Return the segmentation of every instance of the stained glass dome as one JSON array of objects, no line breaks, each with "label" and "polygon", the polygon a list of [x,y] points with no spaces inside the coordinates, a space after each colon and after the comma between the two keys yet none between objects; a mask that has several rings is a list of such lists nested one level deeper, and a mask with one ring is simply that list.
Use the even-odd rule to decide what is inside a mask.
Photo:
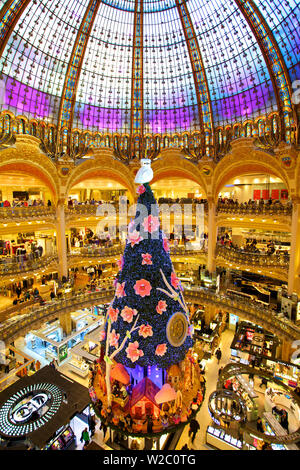
[{"label": "stained glass dome", "polygon": [[114,133],[170,133],[215,128],[269,114],[281,107],[283,114],[291,105],[291,83],[300,76],[299,57],[299,7],[297,0],[256,0],[252,1],[216,0],[71,0],[67,2],[58,0],[0,1],[1,36],[0,47],[1,110],[10,110],[16,115],[22,115],[79,129]]}]

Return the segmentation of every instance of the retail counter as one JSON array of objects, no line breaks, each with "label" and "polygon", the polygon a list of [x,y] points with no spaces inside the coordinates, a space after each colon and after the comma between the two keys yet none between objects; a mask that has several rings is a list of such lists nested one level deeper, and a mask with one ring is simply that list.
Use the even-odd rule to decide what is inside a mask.
[{"label": "retail counter", "polygon": [[265,409],[267,412],[271,412],[273,407],[278,405],[285,408],[294,414],[296,420],[300,422],[300,410],[298,405],[296,401],[287,392],[279,390],[280,389],[275,389],[268,387],[265,392]]},{"label": "retail counter", "polygon": [[206,443],[218,449],[223,450],[242,450],[242,441],[236,438],[228,433],[222,429],[216,428],[212,426],[208,426],[206,433]]},{"label": "retail counter", "polygon": [[68,366],[69,370],[70,370],[84,378],[85,378],[88,376],[89,370],[89,365],[82,361],[79,361],[73,358],[68,364]]}]

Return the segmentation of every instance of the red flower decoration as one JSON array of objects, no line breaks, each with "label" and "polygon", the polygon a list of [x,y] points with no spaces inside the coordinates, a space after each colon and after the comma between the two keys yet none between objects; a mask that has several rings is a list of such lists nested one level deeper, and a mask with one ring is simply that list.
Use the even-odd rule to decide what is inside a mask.
[{"label": "red flower decoration", "polygon": [[136,295],[140,295],[142,297],[149,296],[151,291],[152,287],[149,281],[145,280],[146,279],[141,279],[135,283],[134,288]]},{"label": "red flower decoration", "polygon": [[122,254],[120,258],[117,262],[119,270],[120,271],[122,271],[124,264],[124,259]]},{"label": "red flower decoration", "polygon": [[125,289],[125,282],[121,283],[123,284],[117,283],[116,290],[116,295],[118,298],[126,296]]},{"label": "red flower decoration", "polygon": [[121,313],[121,317],[122,315],[123,320],[129,323],[131,323],[133,319],[133,316],[136,316],[138,312],[136,312],[138,311],[127,306],[126,306],[122,309]]},{"label": "red flower decoration", "polygon": [[120,309],[115,309],[111,307],[109,307],[107,311],[108,315],[112,322],[113,322],[117,321],[119,310]]},{"label": "red flower decoration", "polygon": [[138,185],[137,191],[136,189],[137,194],[141,195],[142,194],[146,191],[146,187],[145,189],[144,185],[140,185],[139,187]]},{"label": "red flower decoration", "polygon": [[105,330],[102,330],[100,333],[99,338],[100,342],[104,341],[105,337],[106,337],[106,333]]},{"label": "red flower decoration", "polygon": [[109,343],[111,347],[112,346],[116,348],[118,348],[118,343],[120,336],[120,334],[116,334],[115,329],[110,333]]},{"label": "red flower decoration", "polygon": [[155,354],[159,356],[163,356],[166,353],[167,349],[166,343],[162,343],[164,344],[159,344],[156,348]]},{"label": "red flower decoration", "polygon": [[180,282],[175,273],[173,271],[171,274],[171,283],[174,288],[177,289],[180,283]]},{"label": "red flower decoration", "polygon": [[145,338],[149,336],[153,336],[153,333],[152,326],[143,324],[142,326],[141,324],[139,331],[139,335],[144,337]]},{"label": "red flower decoration", "polygon": [[153,233],[154,232],[159,228],[159,221],[158,217],[150,215],[144,219],[143,224],[143,225],[145,232]]},{"label": "red flower decoration", "polygon": [[136,340],[134,343],[129,343],[129,344],[126,350],[127,356],[132,362],[134,362],[138,360],[139,358],[140,357],[144,355],[143,351],[142,350],[138,350],[139,344]]},{"label": "red flower decoration", "polygon": [[142,254],[143,262],[142,260],[142,265],[146,264],[148,265],[152,265],[152,255],[148,253],[144,254]]},{"label": "red flower decoration", "polygon": [[167,307],[167,305],[166,301],[160,300],[157,305],[156,308],[157,313],[161,314],[166,311]]},{"label": "red flower decoration", "polygon": [[163,241],[163,247],[166,252],[169,252],[170,250],[169,244],[169,240],[166,238],[164,238]]},{"label": "red flower decoration", "polygon": [[137,244],[141,241],[143,240],[143,239],[138,231],[134,230],[134,231],[128,233],[128,240],[132,247]]}]

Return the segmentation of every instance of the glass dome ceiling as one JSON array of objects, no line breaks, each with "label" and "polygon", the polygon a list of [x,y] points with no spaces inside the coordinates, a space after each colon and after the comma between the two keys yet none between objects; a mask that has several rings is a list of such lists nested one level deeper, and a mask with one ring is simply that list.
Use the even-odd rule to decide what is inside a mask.
[{"label": "glass dome ceiling", "polygon": [[[1,49],[0,68],[1,91],[0,96],[0,110],[10,110],[15,114],[81,129],[113,133],[170,133],[196,130],[240,122],[276,111],[280,102],[285,106],[290,106],[286,96],[287,82],[291,83],[300,76],[299,55],[299,7],[297,0],[256,0],[252,1],[216,0],[71,0],[67,2],[58,0],[0,1],[1,39],[6,38]],[[266,35],[265,24],[272,32],[272,40]],[[241,8],[241,3],[249,8],[248,12]]]}]

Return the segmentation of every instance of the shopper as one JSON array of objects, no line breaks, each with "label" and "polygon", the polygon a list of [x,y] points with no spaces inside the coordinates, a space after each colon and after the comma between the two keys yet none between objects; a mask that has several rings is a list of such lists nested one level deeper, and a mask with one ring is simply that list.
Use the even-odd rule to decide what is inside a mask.
[{"label": "shopper", "polygon": [[95,421],[93,417],[89,415],[88,418],[88,419],[89,430],[91,434],[91,438],[95,433]]},{"label": "shopper", "polygon": [[222,356],[222,353],[220,348],[218,348],[215,354],[218,361],[218,365],[219,364]]},{"label": "shopper", "polygon": [[190,426],[188,435],[191,437],[191,443],[193,444],[194,441],[197,433],[200,429],[200,426],[197,420],[196,419],[192,419],[190,422]]},{"label": "shopper", "polygon": [[89,435],[88,430],[86,427],[82,432],[80,440],[82,442],[84,442],[84,447],[88,445],[90,440],[90,436]]},{"label": "shopper", "polygon": [[17,298],[19,299],[20,296],[22,291],[21,287],[18,285],[16,289]]},{"label": "shopper", "polygon": [[256,425],[257,431],[261,432],[262,433],[264,432],[263,425],[262,421],[260,417],[258,417],[257,420]]},{"label": "shopper", "polygon": [[102,422],[101,420],[99,429],[103,431],[103,440],[105,440],[105,438],[107,430],[107,426],[104,422],[103,420]]},{"label": "shopper", "polygon": [[280,419],[280,423],[283,428],[288,432],[286,433],[289,433],[289,429],[288,416],[288,412],[287,414],[286,410],[282,410],[282,414]]}]

